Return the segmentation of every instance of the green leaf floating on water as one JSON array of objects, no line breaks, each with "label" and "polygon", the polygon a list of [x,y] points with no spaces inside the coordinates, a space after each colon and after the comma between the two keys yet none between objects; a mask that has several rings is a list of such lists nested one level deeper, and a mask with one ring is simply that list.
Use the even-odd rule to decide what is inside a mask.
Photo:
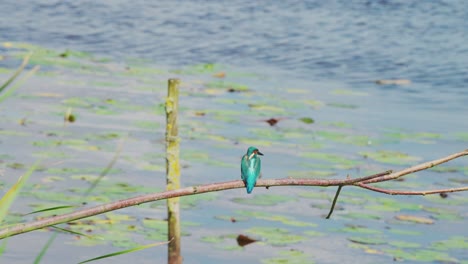
[{"label": "green leaf floating on water", "polygon": [[208,88],[227,89],[232,89],[232,91],[248,91],[249,89],[246,85],[235,83],[223,81],[214,81],[206,84],[206,85]]},{"label": "green leaf floating on water", "polygon": [[[247,234],[252,234],[252,235],[261,237],[263,242],[275,246],[284,246],[292,244],[301,242],[301,241],[305,240],[305,237],[299,235],[291,234],[288,230],[280,228],[264,227],[255,227],[247,230],[246,231]],[[251,237],[253,236],[248,235]]]},{"label": "green leaf floating on water", "polygon": [[368,236],[364,237],[349,237],[348,240],[354,243],[368,245],[377,245],[386,244],[386,240],[381,237],[375,237]]},{"label": "green leaf floating on water", "polygon": [[378,198],[374,198],[374,203],[366,205],[365,208],[369,210],[376,211],[383,211],[398,212],[402,210],[414,211],[418,211],[422,209],[422,206],[419,204],[408,203],[408,202],[404,203],[399,201],[395,199],[384,197],[380,197]]},{"label": "green leaf floating on water", "polygon": [[352,128],[352,125],[347,123],[338,121],[339,122],[329,122],[325,123],[325,125],[333,127],[342,128]]},{"label": "green leaf floating on water", "polygon": [[302,157],[319,160],[326,161],[332,163],[334,163],[336,168],[340,168],[344,169],[351,168],[355,167],[361,163],[338,155],[320,152],[306,152],[301,154]]},{"label": "green leaf floating on water", "polygon": [[270,214],[266,212],[250,211],[239,211],[237,212],[243,216],[255,217],[254,218],[262,220],[273,221],[281,222],[283,224],[293,226],[300,226],[304,227],[306,226],[311,227],[315,227],[318,225],[317,224],[310,222],[306,222],[295,220],[294,218],[281,215],[276,215]]},{"label": "green leaf floating on water", "polygon": [[242,249],[242,247],[237,244],[236,239],[239,235],[232,234],[228,234],[226,235],[213,235],[203,236],[200,240],[205,243],[214,244],[214,247],[218,249],[229,251],[238,250]]},{"label": "green leaf floating on water", "polygon": [[462,168],[464,167],[447,166],[444,164],[438,166],[430,168],[429,170],[439,173],[453,173],[458,172],[464,169]]},{"label": "green leaf floating on water", "polygon": [[400,221],[410,222],[414,223],[425,224],[434,224],[434,220],[429,218],[417,216],[409,215],[398,215],[394,218]]},{"label": "green leaf floating on water", "polygon": [[236,216],[222,215],[218,215],[214,217],[215,219],[224,221],[235,222],[241,222],[246,221],[250,218],[243,216]]},{"label": "green leaf floating on water", "polygon": [[330,141],[347,144],[359,146],[366,146],[372,143],[372,141],[368,136],[364,135],[357,135],[353,134],[334,131],[318,130],[319,131],[314,131],[314,135],[320,139],[328,140]]},{"label": "green leaf floating on water", "polygon": [[238,140],[241,143],[245,145],[249,145],[266,146],[272,146],[272,141],[265,140],[259,139],[242,138]]},{"label": "green leaf floating on water", "polygon": [[368,96],[369,94],[365,92],[359,92],[348,89],[337,89],[335,90],[334,90],[330,93],[337,95],[357,96]]},{"label": "green leaf floating on water", "polygon": [[202,242],[211,243],[216,244],[224,242],[224,240],[227,238],[224,236],[203,236],[201,239]]},{"label": "green leaf floating on water", "polygon": [[211,193],[207,193],[189,196],[180,197],[180,204],[182,208],[183,209],[187,209],[195,207],[201,202],[206,201],[210,201],[215,200],[218,195],[218,194],[213,192]]},{"label": "green leaf floating on water", "polygon": [[440,139],[442,135],[435,133],[424,132],[410,133],[395,131],[397,132],[392,132],[384,134],[384,137],[389,139],[392,141],[401,142],[399,141],[406,140],[411,142],[415,142],[423,144],[432,144],[436,142],[433,140]]},{"label": "green leaf floating on water", "polygon": [[382,233],[381,231],[368,228],[363,226],[351,225],[347,225],[347,226],[338,230],[340,232],[352,233],[369,234],[378,234]]},{"label": "green leaf floating on water", "polygon": [[351,212],[349,213],[340,215],[340,216],[345,218],[354,219],[377,220],[381,219],[381,216],[380,216],[376,214],[364,213],[358,212],[360,213],[355,212]]},{"label": "green leaf floating on water", "polygon": [[304,123],[307,124],[311,124],[315,122],[314,119],[313,119],[309,117],[302,117],[304,118],[300,118],[299,120]]},{"label": "green leaf floating on water", "polygon": [[382,250],[391,255],[396,259],[408,260],[413,261],[429,262],[446,263],[459,263],[459,261],[455,259],[450,257],[447,253],[443,252],[436,251],[423,249],[424,250],[416,250],[406,249],[409,251],[405,251],[401,249],[384,249]]},{"label": "green leaf floating on water", "polygon": [[418,231],[411,230],[397,229],[391,228],[393,229],[389,229],[389,232],[395,234],[399,235],[403,235],[418,236],[424,234]]},{"label": "green leaf floating on water", "polygon": [[351,104],[339,103],[334,102],[330,103],[327,103],[328,106],[338,108],[351,109],[355,109],[359,108],[359,106]]},{"label": "green leaf floating on water", "polygon": [[262,263],[267,264],[297,264],[310,263],[308,264],[314,263],[310,258],[308,255],[301,251],[300,251],[292,249],[290,250],[282,250],[277,253],[281,256],[272,258],[264,259],[263,258]]},{"label": "green leaf floating on water", "polygon": [[388,244],[395,247],[400,248],[420,248],[421,246],[421,244],[412,242],[402,241],[390,241]]},{"label": "green leaf floating on water", "polygon": [[143,220],[143,224],[145,228],[154,229],[159,232],[161,232],[167,234],[168,222],[164,220],[150,218],[146,218],[144,219]]},{"label": "green leaf floating on water", "polygon": [[285,114],[286,112],[287,111],[283,108],[279,107],[269,104],[261,104],[257,103],[259,104],[249,104],[249,106],[251,109],[256,111],[256,113],[260,114],[267,113],[264,115],[271,114]]},{"label": "green leaf floating on water", "polygon": [[295,178],[316,178],[333,176],[337,174],[338,173],[331,171],[317,170],[313,170],[311,171],[292,171],[288,172],[288,177]]},{"label": "green leaf floating on water", "polygon": [[274,130],[270,128],[253,128],[248,130],[250,134],[257,136],[255,137],[267,139],[269,140],[280,141],[284,140],[285,136],[284,135],[281,131],[277,130]]},{"label": "green leaf floating on water", "polygon": [[456,136],[459,140],[468,142],[468,132],[459,132],[461,133],[456,133]]},{"label": "green leaf floating on water", "polygon": [[439,250],[443,251],[451,249],[464,249],[468,250],[468,237],[464,236],[454,236],[452,237],[451,237],[447,240],[438,241],[431,244],[431,248],[436,249],[434,250]]},{"label": "green leaf floating on water", "polygon": [[254,195],[254,197],[242,198],[236,198],[232,199],[233,202],[241,204],[253,205],[262,206],[271,206],[286,202],[292,201],[296,201],[298,199],[291,197],[282,195],[268,194],[262,194],[258,195]]},{"label": "green leaf floating on water", "polygon": [[397,165],[407,165],[416,162],[420,161],[422,159],[419,157],[411,156],[407,154],[395,151],[391,151],[379,150],[381,151],[371,152],[359,152],[359,154],[366,158],[368,158],[374,160],[378,162]]},{"label": "green leaf floating on water", "polygon": [[432,217],[438,220],[462,220],[463,218],[457,210],[447,208],[443,207],[423,207],[424,211],[432,213]]}]

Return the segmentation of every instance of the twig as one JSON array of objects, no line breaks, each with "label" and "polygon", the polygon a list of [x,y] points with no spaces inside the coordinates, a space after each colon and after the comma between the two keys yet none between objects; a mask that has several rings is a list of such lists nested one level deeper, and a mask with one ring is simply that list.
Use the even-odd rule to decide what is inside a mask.
[{"label": "twig", "polygon": [[[244,188],[244,184],[241,180],[195,186],[158,193],[144,195],[105,204],[86,209],[84,209],[70,213],[47,218],[41,220],[9,226],[0,230],[0,239],[43,228],[49,226],[69,222],[88,217],[132,206],[164,199],[192,195],[209,192],[240,188]],[[394,173],[390,171],[364,177],[352,179],[336,180],[310,179],[280,179],[258,180],[256,186],[259,187],[284,186],[319,186],[323,187],[336,186],[340,187],[352,185],[383,193],[398,195],[417,195],[430,194],[444,192],[467,191],[467,187],[430,191],[412,192],[398,192],[381,189],[367,185],[367,183],[374,182],[380,182],[395,179],[395,174],[399,177],[416,171],[423,170],[462,156],[468,155],[468,150],[451,155],[441,159],[425,163]]]},{"label": "twig", "polygon": [[362,182],[362,183],[367,184],[385,181],[396,179],[408,174],[423,170],[425,170],[449,161],[463,156],[468,155],[468,149],[465,149],[464,151],[453,154],[443,158],[427,162],[405,169],[392,173],[392,174],[381,177],[375,178]]},{"label": "twig", "polygon": [[[333,212],[341,190],[343,186],[344,185],[340,185],[338,188],[332,203],[329,213],[326,217],[326,219],[329,219],[331,216]],[[389,170],[384,172],[376,174],[361,178],[354,179],[354,180],[358,180],[360,182],[367,180],[376,178],[384,176],[389,174],[392,173],[392,170]]]},{"label": "twig", "polygon": [[363,188],[377,192],[393,195],[423,195],[443,193],[455,192],[468,191],[468,187],[452,188],[435,190],[423,191],[408,191],[392,190],[384,189],[367,185],[367,184],[360,183],[356,183],[355,185]]},{"label": "twig", "polygon": [[343,186],[339,186],[336,193],[332,203],[332,205],[328,214],[326,217],[326,219],[329,219],[331,216],[334,210],[338,197]]}]

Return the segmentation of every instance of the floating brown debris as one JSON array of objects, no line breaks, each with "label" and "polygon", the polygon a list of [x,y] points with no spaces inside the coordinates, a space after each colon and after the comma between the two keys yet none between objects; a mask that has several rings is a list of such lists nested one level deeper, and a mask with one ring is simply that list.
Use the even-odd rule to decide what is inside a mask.
[{"label": "floating brown debris", "polygon": [[225,78],[226,77],[226,73],[224,72],[220,72],[213,74],[213,77],[220,78]]},{"label": "floating brown debris", "polygon": [[239,246],[243,247],[247,245],[258,241],[247,236],[241,234],[239,235],[238,235],[237,239],[236,239]]},{"label": "floating brown debris", "polygon": [[266,122],[271,126],[272,126],[276,125],[279,121],[279,119],[271,118],[267,120],[263,120]]},{"label": "floating brown debris", "polygon": [[274,126],[275,125],[280,121],[285,119],[287,118],[269,118],[271,119],[263,120],[261,121],[267,122],[270,126]]}]

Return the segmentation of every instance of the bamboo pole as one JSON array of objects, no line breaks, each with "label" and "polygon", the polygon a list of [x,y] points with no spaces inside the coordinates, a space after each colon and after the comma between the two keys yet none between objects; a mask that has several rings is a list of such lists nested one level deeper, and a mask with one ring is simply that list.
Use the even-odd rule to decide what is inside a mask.
[{"label": "bamboo pole", "polygon": [[[168,79],[168,96],[166,100],[166,167],[167,191],[176,190],[180,188],[180,174],[179,151],[178,124],[177,125],[178,109],[179,85],[180,81],[177,79]],[[181,249],[179,197],[167,199],[168,221],[168,240],[171,241],[168,245],[168,264],[182,264]]]}]

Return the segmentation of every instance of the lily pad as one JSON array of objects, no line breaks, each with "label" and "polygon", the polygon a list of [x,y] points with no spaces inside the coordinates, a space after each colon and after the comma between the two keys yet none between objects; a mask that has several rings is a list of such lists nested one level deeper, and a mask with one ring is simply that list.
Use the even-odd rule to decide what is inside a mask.
[{"label": "lily pad", "polygon": [[234,216],[222,215],[218,215],[213,218],[220,220],[232,222],[232,223],[239,222],[247,221],[250,218],[243,216]]},{"label": "lily pad", "polygon": [[395,229],[393,228],[389,230],[389,232],[400,235],[407,235],[416,236],[424,234],[418,231],[411,230]]},{"label": "lily pad", "polygon": [[380,245],[388,243],[383,238],[379,237],[371,237],[367,236],[369,237],[349,237],[348,240],[354,243],[368,245]]},{"label": "lily pad", "polygon": [[268,194],[262,194],[258,195],[254,195],[254,197],[242,198],[235,198],[231,200],[236,203],[249,205],[264,206],[271,206],[286,202],[295,201],[296,201],[296,198],[291,197],[282,195]]},{"label": "lily pad", "polygon": [[422,207],[419,203],[402,202],[396,199],[389,198],[385,197],[379,197],[375,199],[376,202],[381,205],[389,208],[398,209],[398,211],[402,210],[415,211],[419,211],[423,208]]},{"label": "lily pad", "polygon": [[314,132],[315,136],[322,139],[340,143],[353,145],[360,146],[365,146],[369,145],[373,142],[372,141],[368,136],[364,135],[358,135],[342,133],[343,132],[331,131],[319,130]]},{"label": "lily pad", "polygon": [[384,249],[385,252],[391,255],[395,258],[398,259],[414,261],[429,262],[452,263],[459,263],[459,261],[455,259],[450,257],[447,253],[443,252],[436,251],[423,249],[421,250],[411,250],[405,251],[401,249]]},{"label": "lily pad", "polygon": [[360,163],[352,160],[338,155],[321,152],[306,152],[301,154],[302,157],[319,160],[325,161],[329,162],[334,163],[336,168],[347,169],[355,167]]},{"label": "lily pad", "polygon": [[305,100],[304,103],[311,106],[315,109],[317,109],[323,106],[325,104],[322,101],[310,99],[311,100]]},{"label": "lily pad", "polygon": [[354,233],[367,234],[378,234],[382,233],[381,231],[368,228],[364,226],[352,225],[347,225],[347,226],[338,230],[340,232]]},{"label": "lily pad", "polygon": [[435,142],[434,140],[442,138],[441,137],[441,135],[436,133],[424,132],[411,133],[396,131],[397,132],[392,132],[384,134],[384,137],[394,140],[398,142],[404,140],[425,144],[431,144]]},{"label": "lily pad", "polygon": [[370,152],[359,152],[359,154],[366,158],[368,158],[374,160],[378,162],[397,165],[407,165],[416,162],[420,161],[422,159],[419,157],[411,156],[407,154],[400,152],[394,151],[390,151],[380,150],[382,151]]},{"label": "lily pad", "polygon": [[334,90],[330,93],[337,95],[355,96],[367,96],[370,94],[363,92],[359,92],[347,89],[338,89]]},{"label": "lily pad", "polygon": [[226,238],[226,236],[219,236],[213,235],[215,236],[203,236],[201,239],[202,242],[209,243],[218,244],[224,242],[224,241]]},{"label": "lily pad", "polygon": [[434,224],[434,220],[429,218],[416,216],[410,215],[399,215],[395,216],[395,219],[402,221],[410,222],[414,223],[425,224]]},{"label": "lily pad", "polygon": [[327,177],[336,175],[336,172],[330,171],[318,170],[314,170],[312,171],[292,171],[288,172],[288,177],[295,178],[314,178]]},{"label": "lily pad", "polygon": [[459,140],[468,142],[468,132],[459,132],[461,133],[457,133],[456,136]]},{"label": "lily pad", "polygon": [[305,240],[305,237],[298,235],[291,234],[288,230],[280,228],[264,227],[255,227],[247,230],[246,229],[246,233],[255,235],[261,237],[264,242],[273,246],[284,246],[292,244],[301,242],[301,241]]},{"label": "lily pad", "polygon": [[238,213],[244,216],[254,217],[254,218],[262,220],[271,221],[281,222],[283,224],[291,226],[296,226],[303,227],[307,226],[311,227],[315,227],[318,225],[316,224],[311,222],[307,222],[299,221],[291,217],[286,217],[288,216],[270,214],[265,212],[251,211],[238,211]]},{"label": "lily pad", "polygon": [[461,249],[468,250],[468,237],[464,236],[453,236],[446,240],[439,241],[431,243],[431,248],[435,249],[436,250],[444,251],[452,249]]},{"label": "lily pad", "polygon": [[217,193],[213,192],[209,193],[207,193],[189,196],[180,197],[180,204],[182,208],[183,209],[187,209],[196,207],[198,204],[204,201],[210,201],[215,200],[218,195]]},{"label": "lily pad", "polygon": [[304,118],[300,118],[299,120],[304,123],[307,124],[311,124],[315,122],[314,119],[313,119],[309,117],[302,117]]},{"label": "lily pad", "polygon": [[412,242],[402,241],[390,241],[388,244],[395,247],[400,248],[420,248],[421,246],[421,244]]},{"label": "lily pad", "polygon": [[342,217],[353,219],[376,220],[382,219],[380,218],[382,217],[376,214],[366,213],[358,212],[360,213],[354,212],[350,212],[350,213],[339,215]]},{"label": "lily pad", "polygon": [[281,256],[272,258],[264,259],[263,258],[262,263],[267,264],[295,264],[310,263],[310,264],[314,263],[309,256],[304,253],[304,252],[292,249],[290,250],[283,250],[277,253]]},{"label": "lily pad", "polygon": [[359,108],[359,106],[351,104],[341,103],[335,102],[331,102],[333,103],[327,103],[327,105],[333,107],[338,108],[351,109],[355,109]]}]

